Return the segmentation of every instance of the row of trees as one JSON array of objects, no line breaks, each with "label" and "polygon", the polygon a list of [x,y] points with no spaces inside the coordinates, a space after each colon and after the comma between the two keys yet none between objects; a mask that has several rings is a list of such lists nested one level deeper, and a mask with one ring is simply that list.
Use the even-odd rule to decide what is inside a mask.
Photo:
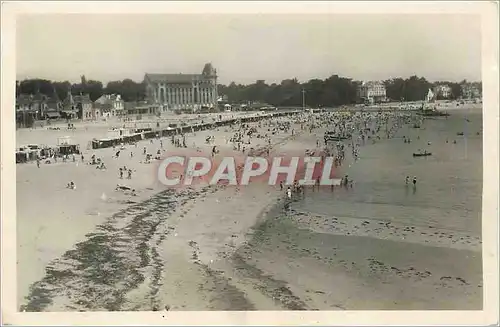
[{"label": "row of trees", "polygon": [[58,82],[42,79],[28,79],[16,82],[16,95],[23,94],[35,94],[40,93],[51,97],[56,96],[61,100],[65,99],[70,91],[73,95],[88,94],[93,102],[104,94],[120,94],[125,101],[143,101],[145,98],[145,84],[135,82],[129,78],[122,81],[109,81],[105,87],[102,82],[94,80],[88,80],[82,75],[81,82],[72,84],[68,81]]},{"label": "row of trees", "polygon": [[309,106],[332,106],[355,103],[356,99],[357,86],[361,83],[336,75],[334,75],[324,80],[313,79],[305,83],[300,83],[296,78],[284,80],[279,84],[274,83],[269,85],[262,80],[259,80],[252,84],[246,85],[237,84],[233,82],[227,86],[219,85],[219,93],[227,96],[229,101],[237,103],[249,101],[263,102],[271,104],[275,106],[302,106],[303,101]]},{"label": "row of trees", "polygon": [[[237,84],[233,82],[228,85],[219,85],[219,95],[226,95],[230,103],[244,103],[249,101],[266,103],[276,106],[301,106],[304,99],[306,105],[314,107],[322,106],[326,107],[357,103],[357,89],[361,82],[335,75],[323,80],[319,79],[313,79],[301,84],[296,78],[284,80],[280,83],[266,84],[265,80],[259,80],[252,84],[247,85]],[[72,84],[68,82],[56,82],[40,79],[29,79],[16,83],[16,94],[34,94],[38,92],[50,96],[56,94],[61,99],[65,99],[70,88],[73,95],[82,94],[89,94],[93,102],[103,94],[120,94],[125,101],[140,101],[145,100],[145,84],[128,79],[121,81],[111,81],[104,87],[100,81],[86,80],[83,75],[79,84]],[[450,82],[429,82],[424,77],[412,76],[406,79],[400,78],[395,78],[384,81],[387,97],[393,100],[417,101],[425,99],[429,89],[440,84],[448,84],[452,90],[452,99],[456,99],[462,96],[461,84],[468,82],[464,80],[460,83]]]}]

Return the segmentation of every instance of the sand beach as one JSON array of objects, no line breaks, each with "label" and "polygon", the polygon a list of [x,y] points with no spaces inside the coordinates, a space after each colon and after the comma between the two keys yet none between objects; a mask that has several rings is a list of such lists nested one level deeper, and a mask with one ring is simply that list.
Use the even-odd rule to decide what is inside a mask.
[{"label": "sand beach", "polygon": [[[470,133],[467,150],[456,133],[463,130],[463,114],[470,118],[474,132],[480,132],[482,121],[480,109],[464,109],[448,119],[426,120],[419,130],[404,125],[392,138],[360,146],[359,161],[349,155],[337,173],[350,176],[356,181],[352,188],[307,190],[285,206],[285,196],[278,186],[255,184],[243,187],[195,185],[189,188],[169,189],[158,183],[156,163],[143,163],[144,146],[148,153],[194,150],[208,156],[215,144],[222,155],[241,155],[229,141],[234,132],[229,126],[186,134],[187,150],[176,148],[166,138],[140,141],[136,145],[126,145],[118,158],[112,158],[117,149],[88,149],[87,144],[93,138],[104,137],[108,128],[119,123],[75,124],[76,130],[19,129],[16,144],[53,144],[58,136],[68,135],[79,144],[85,158],[37,166],[33,163],[17,164],[18,306],[25,311],[222,310],[405,310],[448,309],[477,310],[482,308],[481,231],[481,137]],[[270,135],[270,155],[316,148],[328,126],[303,131],[295,118],[274,118],[291,123],[291,129]],[[436,156],[418,162],[410,156],[419,144],[429,146]],[[102,158],[108,168],[102,171],[87,163],[92,153]],[[405,188],[404,177],[418,175],[418,189]],[[249,147],[260,149],[269,145],[265,138],[252,138]],[[125,166],[133,171],[131,179],[119,179],[118,168]],[[136,196],[115,190],[117,184],[124,184],[136,190]],[[269,132],[269,127],[263,123],[250,123],[261,135]],[[322,114],[310,114],[304,121],[321,121]],[[403,136],[413,138],[412,146],[402,143]],[[76,189],[66,189],[68,181],[75,181]],[[215,138],[209,145],[205,141],[209,135]]]}]

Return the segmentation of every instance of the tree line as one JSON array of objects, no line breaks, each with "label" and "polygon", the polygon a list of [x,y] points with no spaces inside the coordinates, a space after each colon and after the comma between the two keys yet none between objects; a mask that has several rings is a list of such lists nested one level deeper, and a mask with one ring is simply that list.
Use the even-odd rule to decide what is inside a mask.
[{"label": "tree line", "polygon": [[[268,84],[263,80],[258,80],[253,84],[244,85],[233,82],[228,85],[218,85],[219,95],[226,95],[229,103],[239,103],[256,102],[265,103],[276,106],[300,106],[305,105],[313,107],[329,107],[357,103],[357,90],[361,82],[349,78],[333,75],[325,79],[312,79],[306,82],[300,83],[296,78],[283,80],[279,83]],[[16,82],[16,94],[35,94],[39,92],[48,96],[56,96],[61,100],[65,99],[70,89],[73,95],[88,94],[93,102],[104,94],[120,94],[125,101],[143,101],[146,97],[146,85],[142,82],[136,82],[130,79],[108,82],[105,87],[102,82],[94,80],[88,80],[82,75],[80,83],[72,84],[68,81],[60,82],[41,79],[28,79]],[[439,81],[431,83],[423,77],[413,76],[406,78],[395,78],[382,81],[386,88],[386,96],[394,101],[415,101],[424,100],[430,88],[444,83],[451,87],[451,99],[456,99],[462,97],[462,90],[461,85],[468,82],[464,80],[460,82]],[[474,83],[481,89],[481,81]]]},{"label": "tree line", "polygon": [[88,94],[91,100],[95,101],[104,94],[120,94],[125,101],[141,101],[145,100],[146,94],[146,88],[144,83],[138,83],[130,79],[125,79],[121,81],[110,81],[104,86],[102,82],[94,80],[88,80],[82,75],[80,83],[71,83],[67,81],[61,82],[42,79],[27,79],[16,82],[16,96],[22,94],[30,94],[34,95],[40,93],[50,97],[56,97],[61,101],[65,99],[70,91],[72,95]]}]

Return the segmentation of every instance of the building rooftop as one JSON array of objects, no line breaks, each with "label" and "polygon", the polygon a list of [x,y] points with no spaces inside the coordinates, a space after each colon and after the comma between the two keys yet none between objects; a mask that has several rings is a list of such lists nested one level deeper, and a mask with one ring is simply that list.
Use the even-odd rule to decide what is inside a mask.
[{"label": "building rooftop", "polygon": [[95,103],[102,104],[109,104],[116,101],[123,101],[123,100],[119,94],[104,94],[96,100]]},{"label": "building rooftop", "polygon": [[177,83],[190,83],[194,80],[201,79],[203,78],[203,75],[199,74],[156,74],[146,73],[145,76],[145,80],[152,83],[164,82]]},{"label": "building rooftop", "polygon": [[20,105],[24,105],[36,102],[47,102],[54,103],[58,101],[52,97],[47,96],[43,94],[32,95],[28,94],[19,94],[16,99],[16,103]]},{"label": "building rooftop", "polygon": [[78,102],[85,103],[90,103],[92,102],[89,95],[87,94],[83,95],[79,95],[73,96],[73,100],[76,104]]},{"label": "building rooftop", "polygon": [[205,64],[201,74],[184,74],[180,73],[174,74],[169,74],[147,73],[145,75],[144,80],[151,83],[167,82],[172,83],[190,83],[194,80],[202,80],[211,77],[215,77],[217,72],[214,68],[211,63]]},{"label": "building rooftop", "polygon": [[213,67],[211,63],[206,63],[202,72],[203,75],[208,76],[214,76],[216,75],[216,71]]},{"label": "building rooftop", "polygon": [[364,82],[360,85],[362,86],[369,87],[380,86],[384,86],[384,84],[382,82],[378,81],[366,81],[368,82]]}]

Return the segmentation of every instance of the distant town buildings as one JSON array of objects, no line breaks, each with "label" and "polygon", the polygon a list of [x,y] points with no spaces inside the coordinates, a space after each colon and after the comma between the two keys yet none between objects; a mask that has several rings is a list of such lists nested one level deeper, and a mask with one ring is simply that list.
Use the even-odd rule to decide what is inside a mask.
[{"label": "distant town buildings", "polygon": [[441,84],[443,85],[439,85],[435,86],[433,91],[436,95],[439,98],[446,99],[450,99],[452,96],[452,89],[449,85],[445,84]]},{"label": "distant town buildings", "polygon": [[162,106],[157,104],[151,104],[146,101],[140,101],[134,102],[136,101],[132,102],[125,102],[125,115],[158,115],[162,110]]},{"label": "distant town buildings", "polygon": [[22,120],[26,120],[29,116],[30,119],[37,120],[45,119],[47,115],[51,110],[56,110],[58,113],[62,108],[62,103],[56,99],[52,98],[40,93],[34,95],[20,94],[16,99],[16,118],[19,119],[22,114]]},{"label": "distant town buildings", "polygon": [[228,96],[224,94],[225,95],[219,95],[217,99],[218,102],[226,103],[230,101],[229,100]]},{"label": "distant town buildings", "polygon": [[96,118],[103,117],[116,116],[120,116],[125,114],[125,103],[119,94],[104,94],[94,102],[93,114]]},{"label": "distant town buildings", "polygon": [[16,109],[17,119],[25,121],[30,117],[35,120],[56,119],[62,118],[69,119],[96,120],[104,117],[124,115],[126,114],[124,102],[119,95],[103,95],[93,103],[88,94],[73,95],[69,89],[65,100],[60,101],[56,95],[50,97],[40,93],[33,95],[21,94],[16,97]]},{"label": "distant town buildings", "polygon": [[359,102],[368,103],[377,103],[386,101],[386,90],[385,86],[382,82],[374,81],[370,81],[368,82],[364,82],[358,87],[357,92],[357,97]]},{"label": "distant town buildings", "polygon": [[94,116],[93,108],[93,104],[88,94],[83,95],[73,96],[74,106],[76,110],[77,114],[77,115],[80,119],[87,120],[92,120],[98,118]]},{"label": "distant town buildings", "polygon": [[37,96],[22,94],[17,97],[16,102],[16,111],[31,111],[41,115],[41,111],[43,111],[44,107],[43,103],[46,97],[47,96],[41,95],[37,95]]},{"label": "distant town buildings", "polygon": [[178,110],[189,109],[195,111],[204,108],[217,108],[217,100],[218,96],[217,89],[217,73],[210,63],[206,63],[201,74],[154,74],[146,73],[144,79],[146,86],[146,93],[147,99],[150,104],[162,105],[163,110]]},{"label": "distant town buildings", "polygon": [[462,97],[464,99],[474,99],[481,98],[482,96],[482,91],[478,83],[463,83],[462,85],[461,83]]}]

